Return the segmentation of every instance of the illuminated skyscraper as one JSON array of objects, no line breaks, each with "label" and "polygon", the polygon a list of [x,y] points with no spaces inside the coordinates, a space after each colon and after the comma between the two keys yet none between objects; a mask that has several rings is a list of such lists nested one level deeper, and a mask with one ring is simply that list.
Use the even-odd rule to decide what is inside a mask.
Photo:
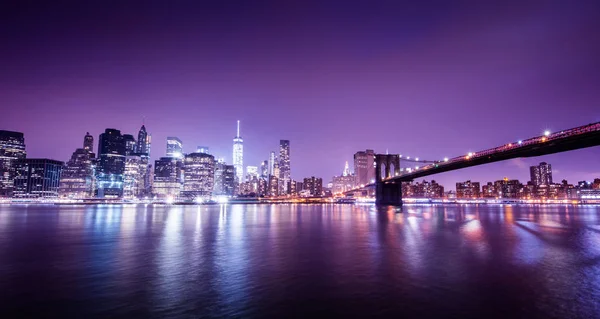
[{"label": "illuminated skyscraper", "polygon": [[16,173],[15,168],[16,160],[25,158],[26,156],[24,137],[23,133],[18,132],[6,131],[0,130],[0,197],[11,197],[14,187],[14,178]]},{"label": "illuminated skyscraper", "polygon": [[237,181],[239,183],[243,182],[244,171],[243,170],[243,140],[240,134],[240,122],[238,119],[237,124],[237,134],[233,141],[233,164]]},{"label": "illuminated skyscraper", "polygon": [[290,159],[290,140],[280,140],[279,172],[279,177],[281,186],[280,190],[280,194],[289,194],[288,184],[291,180]]},{"label": "illuminated skyscraper", "polygon": [[99,160],[96,171],[97,179],[97,196],[101,198],[106,197],[121,197],[123,193],[123,176],[125,168],[125,142],[119,130],[113,129],[106,129],[104,133],[100,134],[98,150]]},{"label": "illuminated skyscraper", "polygon": [[86,134],[84,138],[84,150],[92,154],[94,153],[93,148],[93,140],[94,142],[93,136],[88,133],[90,132],[86,132]]},{"label": "illuminated skyscraper", "polygon": [[214,189],[214,183],[215,163],[214,156],[202,153],[191,153],[185,155],[184,162],[184,180],[182,196],[183,196],[189,199],[195,199],[200,196],[208,196],[212,194]]},{"label": "illuminated skyscraper", "polygon": [[148,134],[146,130],[145,125],[142,125],[138,134],[136,153],[145,154],[149,157],[150,155],[151,139],[151,135]]},{"label": "illuminated skyscraper", "polygon": [[129,134],[124,134],[123,137],[125,144],[125,148],[126,156],[129,156],[135,153],[136,153],[136,149],[137,147],[135,139],[133,135]]},{"label": "illuminated skyscraper", "polygon": [[93,161],[94,155],[92,151],[93,138],[88,132],[84,138],[83,148],[77,148],[73,153],[70,160],[66,164],[62,171],[60,182],[60,187],[59,192],[60,196],[72,198],[87,198],[93,196],[94,176],[94,166]]},{"label": "illuminated skyscraper", "polygon": [[160,198],[177,198],[180,194],[181,189],[183,182],[182,171],[183,173],[183,162],[181,159],[173,157],[161,157],[160,159],[155,161],[153,191],[154,195]]},{"label": "illuminated skyscraper", "polygon": [[268,165],[268,175],[274,175],[274,169],[276,158],[275,153],[276,152],[272,151],[270,153]]},{"label": "illuminated skyscraper", "polygon": [[535,186],[544,185],[549,185],[553,183],[552,176],[552,170],[551,165],[545,162],[541,162],[538,166],[530,166],[530,173],[531,181]]},{"label": "illuminated skyscraper", "polygon": [[35,198],[58,197],[60,180],[64,162],[48,159],[40,159],[22,158],[15,162],[14,192],[13,197],[20,198]]},{"label": "illuminated skyscraper", "polygon": [[169,157],[174,157],[181,158],[183,153],[183,146],[182,142],[179,138],[175,137],[167,137],[167,143],[166,156]]},{"label": "illuminated skyscraper", "polygon": [[260,172],[260,176],[261,178],[266,180],[268,178],[269,172],[269,168],[268,160],[266,160],[261,163]]}]

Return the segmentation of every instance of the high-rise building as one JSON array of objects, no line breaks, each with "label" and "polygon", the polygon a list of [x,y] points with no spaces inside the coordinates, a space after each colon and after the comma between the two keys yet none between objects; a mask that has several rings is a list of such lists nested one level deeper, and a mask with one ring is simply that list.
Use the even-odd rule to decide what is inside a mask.
[{"label": "high-rise building", "polygon": [[15,170],[16,174],[14,180],[14,190],[13,197],[18,198],[51,198],[58,197],[61,174],[64,162],[48,159],[40,159],[22,158],[15,161]]},{"label": "high-rise building", "polygon": [[94,189],[94,172],[95,168],[93,158],[94,160],[93,147],[93,138],[88,132],[84,138],[83,148],[77,148],[63,169],[61,174],[59,194],[63,197],[74,198],[79,198],[79,199],[92,197]]},{"label": "high-rise building", "polygon": [[233,165],[235,169],[235,173],[237,181],[237,183],[243,182],[244,171],[243,170],[243,140],[240,134],[240,122],[238,119],[237,124],[237,134],[235,138],[234,136],[233,143]]},{"label": "high-rise building", "polygon": [[504,198],[519,198],[520,192],[523,188],[523,185],[517,180],[510,180],[507,178],[502,179],[504,180],[499,180],[494,183],[494,187],[499,197]]},{"label": "high-rise building", "polygon": [[179,138],[170,136],[172,137],[167,137],[166,154],[167,157],[174,157],[181,158],[183,155],[183,144],[181,140]]},{"label": "high-rise building", "polygon": [[151,142],[151,135],[147,133],[145,126],[143,124],[138,133],[138,137],[137,144],[136,153],[145,154],[149,157],[150,156]]},{"label": "high-rise building", "polygon": [[147,157],[142,158],[139,154],[132,154],[127,156],[126,157],[125,168],[123,178],[123,197],[127,199],[133,199],[138,198],[146,194],[145,191],[145,179],[146,171],[148,167],[146,159]]},{"label": "high-rise building", "polygon": [[365,151],[360,151],[354,154],[354,168],[356,179],[356,185],[366,185],[375,182],[375,169],[374,164],[375,154],[373,150],[367,150]]},{"label": "high-rise building", "polygon": [[184,180],[182,196],[188,199],[195,199],[198,197],[210,196],[214,189],[214,181],[215,163],[214,156],[202,153],[191,153],[185,155],[184,162]]},{"label": "high-rise building", "polygon": [[552,178],[552,170],[551,165],[545,162],[541,162],[538,166],[530,166],[530,172],[531,182],[536,186],[545,185],[549,185],[553,183]]},{"label": "high-rise building", "polygon": [[123,138],[125,145],[125,155],[128,156],[132,155],[132,154],[136,153],[137,145],[136,141],[133,135],[129,134],[123,134]]},{"label": "high-rise building", "polygon": [[257,178],[259,177],[258,172],[258,167],[254,166],[247,166],[246,169],[246,179],[248,180],[252,180],[253,178]]},{"label": "high-rise building", "polygon": [[183,162],[180,158],[172,157],[161,157],[160,159],[155,161],[154,170],[154,181],[152,190],[154,195],[159,198],[164,199],[169,197],[173,199],[179,197],[183,182]]},{"label": "high-rise building", "polygon": [[269,167],[268,160],[266,160],[261,163],[260,172],[260,176],[261,178],[266,180],[268,178],[269,172]]},{"label": "high-rise building", "polygon": [[280,194],[288,194],[289,190],[288,185],[291,180],[290,157],[290,140],[280,140],[279,165],[279,176],[281,188],[280,189]]},{"label": "high-rise building", "polygon": [[125,142],[119,130],[113,129],[106,129],[104,133],[100,134],[98,150],[98,163],[96,169],[97,191],[97,196],[101,198],[108,197],[121,197],[123,194],[123,176],[125,169]]},{"label": "high-rise building", "polygon": [[308,178],[304,178],[304,180],[303,184],[304,190],[307,190],[311,196],[322,196],[323,194],[323,189],[322,180],[321,178],[317,178],[313,176],[313,177]]},{"label": "high-rise building", "polygon": [[271,175],[278,177],[279,180],[280,172],[279,165],[277,161],[277,159],[274,163],[273,168],[273,174]]},{"label": "high-rise building", "polygon": [[94,153],[93,146],[93,142],[94,140],[92,134],[91,136],[89,132],[86,132],[86,134],[84,138],[84,142],[83,149],[92,154]]},{"label": "high-rise building", "polygon": [[269,177],[267,195],[272,197],[280,195],[279,194],[279,179],[278,177],[274,175],[270,175]]},{"label": "high-rise building", "polygon": [[470,180],[466,180],[468,181],[456,183],[456,197],[459,198],[479,198],[480,196],[480,183],[478,182],[471,182]]},{"label": "high-rise building", "polygon": [[343,193],[350,190],[354,188],[355,184],[356,184],[355,177],[350,171],[349,166],[347,161],[346,161],[344,169],[340,176],[334,176],[332,179],[332,188],[331,186],[332,193],[336,194]]},{"label": "high-rise building", "polygon": [[494,198],[500,196],[499,192],[497,191],[495,186],[492,182],[488,182],[487,184],[482,186],[482,197],[487,198]]},{"label": "high-rise building", "polygon": [[219,161],[215,166],[214,195],[224,195],[231,196],[234,194],[235,186],[235,170],[233,165],[226,165],[223,161]]},{"label": "high-rise building", "polygon": [[274,151],[271,151],[270,153],[268,167],[268,175],[275,175],[274,173],[274,169],[276,162],[276,156]]},{"label": "high-rise building", "polygon": [[14,178],[16,174],[15,169],[15,163],[18,159],[22,159],[26,157],[26,153],[23,133],[0,130],[0,197],[11,197],[14,187]]}]

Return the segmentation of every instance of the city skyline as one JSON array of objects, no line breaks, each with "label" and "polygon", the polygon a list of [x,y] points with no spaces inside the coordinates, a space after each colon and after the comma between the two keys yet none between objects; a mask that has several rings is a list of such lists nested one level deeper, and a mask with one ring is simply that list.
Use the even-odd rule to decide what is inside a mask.
[{"label": "city skyline", "polygon": [[[413,4],[407,8],[391,2],[378,9],[366,4],[354,4],[342,13],[334,6],[306,4],[297,8],[286,4],[271,4],[261,8],[197,4],[192,7],[172,6],[172,16],[156,8],[114,8],[99,19],[96,11],[76,6],[67,11],[58,4],[44,8],[9,8],[4,22],[12,25],[3,54],[0,95],[5,106],[0,117],[0,129],[25,133],[28,157],[67,161],[86,131],[96,138],[108,127],[133,136],[144,123],[153,138],[152,162],[163,155],[166,136],[177,136],[187,145],[207,145],[216,157],[231,158],[231,122],[244,121],[244,164],[256,166],[266,159],[278,139],[285,138],[294,143],[292,178],[318,176],[328,180],[358,150],[374,149],[376,153],[399,153],[430,160],[450,157],[534,135],[599,121],[600,82],[599,45],[596,35],[598,3],[560,1],[540,7],[517,2],[500,6],[487,3],[468,6],[440,2],[434,10],[431,5]],[[561,154],[508,161],[436,175],[434,179],[447,187],[464,179],[492,180],[499,175],[526,181],[529,166],[543,161],[552,163],[567,180],[574,181],[600,176],[597,160],[600,150],[593,148]],[[144,29],[160,28],[165,37],[145,34]],[[29,113],[44,114],[41,120],[23,118]],[[236,14],[238,23],[218,18]],[[99,28],[107,20],[113,21],[111,29]],[[356,23],[356,12],[365,13],[360,23]],[[132,20],[122,18],[133,13],[140,18]],[[96,39],[89,42],[72,39]]]}]

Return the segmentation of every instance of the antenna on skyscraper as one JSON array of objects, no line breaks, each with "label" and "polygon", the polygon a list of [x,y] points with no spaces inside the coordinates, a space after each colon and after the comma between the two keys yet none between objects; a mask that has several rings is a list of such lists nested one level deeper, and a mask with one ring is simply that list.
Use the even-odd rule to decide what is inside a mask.
[{"label": "antenna on skyscraper", "polygon": [[237,136],[235,137],[239,137],[240,135],[240,120],[238,120],[237,123]]}]

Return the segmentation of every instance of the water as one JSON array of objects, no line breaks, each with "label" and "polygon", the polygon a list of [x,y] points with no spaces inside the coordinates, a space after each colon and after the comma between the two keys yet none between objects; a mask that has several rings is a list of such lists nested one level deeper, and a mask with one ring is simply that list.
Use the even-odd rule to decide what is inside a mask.
[{"label": "water", "polygon": [[0,206],[0,317],[116,318],[287,317],[346,317],[567,318],[600,318],[600,206],[424,206],[404,207],[402,213],[376,209],[372,206],[330,205],[133,206]]}]

